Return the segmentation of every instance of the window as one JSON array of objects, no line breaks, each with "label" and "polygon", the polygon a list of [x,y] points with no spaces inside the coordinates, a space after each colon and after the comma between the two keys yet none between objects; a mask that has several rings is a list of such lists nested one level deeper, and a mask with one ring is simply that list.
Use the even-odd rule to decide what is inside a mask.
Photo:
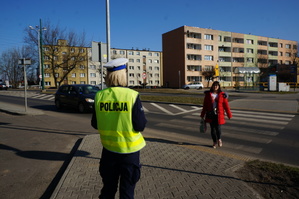
[{"label": "window", "polygon": [[155,66],[154,69],[155,70],[159,70],[159,67]]},{"label": "window", "polygon": [[134,73],[129,73],[129,77],[134,77]]},{"label": "window", "polygon": [[96,65],[90,65],[90,69],[96,69]]},{"label": "window", "polygon": [[96,73],[90,73],[90,77],[96,77]]},{"label": "window", "polygon": [[51,82],[45,82],[45,86],[51,86]]},{"label": "window", "polygon": [[291,57],[291,53],[287,52],[285,54],[286,57]]},{"label": "window", "polygon": [[205,50],[213,51],[213,45],[205,45]]},{"label": "window", "polygon": [[247,39],[246,42],[248,44],[254,44],[254,40],[250,39]]},{"label": "window", "polygon": [[154,63],[159,63],[159,60],[156,60],[155,58]]},{"label": "window", "polygon": [[201,33],[196,33],[187,31],[187,37],[190,38],[196,38],[201,39]]},{"label": "window", "polygon": [[190,71],[201,71],[201,66],[197,65],[187,65],[187,70]]},{"label": "window", "polygon": [[213,40],[213,35],[209,34],[205,34],[204,37],[204,39],[209,40]]},{"label": "window", "polygon": [[205,65],[203,71],[213,71],[213,66],[206,65],[206,67]]},{"label": "window", "polygon": [[247,63],[254,63],[254,58],[247,58]]},{"label": "window", "polygon": [[205,55],[204,58],[204,60],[211,61],[213,61],[213,56],[209,55]]},{"label": "window", "polygon": [[152,59],[149,59],[148,62],[151,63],[152,63]]},{"label": "window", "polygon": [[80,73],[80,77],[85,77],[85,73]]},{"label": "window", "polygon": [[289,49],[291,49],[291,45],[290,44],[286,44],[286,48]]},{"label": "window", "polygon": [[81,66],[78,68],[83,69],[86,67],[84,65],[79,65]]},{"label": "window", "polygon": [[249,53],[253,54],[254,53],[254,49],[248,48],[247,47],[246,52]]},{"label": "window", "polygon": [[85,81],[80,81],[80,84],[85,84]]},{"label": "window", "polygon": [[139,63],[140,63],[140,59],[136,59],[136,62]]},{"label": "window", "polygon": [[96,81],[90,81],[91,86],[92,85],[96,85]]},{"label": "window", "polygon": [[134,55],[134,52],[133,51],[129,51],[128,54],[129,55]]},{"label": "window", "polygon": [[86,51],[84,49],[80,49],[79,51],[80,53],[84,53]]},{"label": "window", "polygon": [[74,53],[75,51],[75,49],[73,48],[71,48],[71,52]]},{"label": "window", "polygon": [[50,77],[50,73],[44,73],[44,77]]},{"label": "window", "polygon": [[72,78],[76,77],[76,73],[72,73],[71,77],[74,77]]},{"label": "window", "polygon": [[265,41],[259,40],[258,42],[258,46],[259,45],[267,46],[267,41]]},{"label": "window", "polygon": [[154,53],[154,57],[155,56],[159,57],[159,53]]},{"label": "window", "polygon": [[277,48],[278,47],[278,43],[274,42],[269,42],[269,47],[273,47]]},{"label": "window", "polygon": [[201,50],[201,45],[199,44],[187,43],[187,49],[194,49]]},{"label": "window", "polygon": [[134,66],[129,66],[130,71],[131,70],[134,70]]},{"label": "window", "polygon": [[187,76],[187,81],[190,82],[201,82],[202,81],[202,77],[200,76]]},{"label": "window", "polygon": [[149,51],[148,56],[152,56],[152,53],[150,52]]},{"label": "window", "polygon": [[231,42],[231,37],[229,37],[225,36],[224,38],[224,42]]},{"label": "window", "polygon": [[49,68],[50,68],[50,65],[48,64],[44,64],[44,69]]},{"label": "window", "polygon": [[188,60],[201,60],[201,55],[188,54],[187,57]]},{"label": "window", "polygon": [[71,81],[71,84],[76,84],[76,81]]},{"label": "window", "polygon": [[122,50],[119,52],[121,55],[125,55],[125,51]]},{"label": "window", "polygon": [[55,73],[55,77],[58,78],[59,77],[59,73]]}]

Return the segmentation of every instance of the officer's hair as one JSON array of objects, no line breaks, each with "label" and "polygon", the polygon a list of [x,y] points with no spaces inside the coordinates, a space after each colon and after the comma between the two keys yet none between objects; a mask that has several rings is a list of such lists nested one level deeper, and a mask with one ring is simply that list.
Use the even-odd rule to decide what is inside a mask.
[{"label": "officer's hair", "polygon": [[119,70],[111,72],[107,72],[107,74],[105,80],[106,84],[108,87],[115,86],[119,86],[126,87],[127,85],[127,78],[126,69],[121,69],[123,70]]}]

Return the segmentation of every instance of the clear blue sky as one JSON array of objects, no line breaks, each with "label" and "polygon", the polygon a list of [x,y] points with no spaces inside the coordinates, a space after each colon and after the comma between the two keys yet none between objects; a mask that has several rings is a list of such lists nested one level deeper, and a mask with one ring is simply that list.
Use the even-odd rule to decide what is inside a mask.
[{"label": "clear blue sky", "polygon": [[[298,16],[299,0],[224,0],[226,1],[218,0],[110,0],[111,48],[116,48],[131,49],[132,47],[141,49],[146,48],[155,51],[162,51],[162,34],[184,25],[226,31],[276,38],[299,41],[299,14]],[[106,42],[106,0],[38,0],[5,0],[1,2],[0,15],[0,53],[8,49],[15,47],[22,47],[25,34],[24,27],[39,25],[39,18],[43,21],[50,21],[52,25],[58,25],[62,28],[75,31],[79,34],[86,32],[86,41],[97,41]]]}]

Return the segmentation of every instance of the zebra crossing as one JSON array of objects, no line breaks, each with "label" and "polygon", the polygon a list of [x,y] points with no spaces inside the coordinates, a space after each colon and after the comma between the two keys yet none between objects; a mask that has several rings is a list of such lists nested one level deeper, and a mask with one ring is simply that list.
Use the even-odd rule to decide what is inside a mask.
[{"label": "zebra crossing", "polygon": [[[229,149],[241,151],[252,154],[258,154],[262,152],[264,145],[270,144],[276,136],[278,136],[288,124],[295,116],[295,114],[258,112],[243,110],[232,110],[233,118],[230,120],[226,119],[226,124],[222,126],[222,139],[225,140],[225,147]],[[154,121],[156,127],[159,128],[167,129],[171,132],[184,132],[190,135],[198,135],[203,142],[203,140],[209,145],[211,141],[209,130],[209,124],[208,127],[207,133],[203,134],[199,134],[199,126],[201,107],[191,106],[180,106],[179,107],[164,104],[164,105],[149,103],[144,105],[147,107],[146,112],[150,113],[150,106],[152,106],[156,109],[158,108],[164,114],[175,116],[181,115],[181,117],[175,117],[167,122],[159,120]]]},{"label": "zebra crossing", "polygon": [[[37,99],[44,100],[54,101],[55,95],[53,94],[47,94],[39,93],[31,91],[27,91],[27,98]],[[7,90],[9,91],[0,92],[0,95],[14,96],[19,97],[24,97],[25,95],[26,94],[22,91],[11,91]]]},{"label": "zebra crossing", "polygon": [[[230,120],[226,119],[226,124],[221,127],[223,132],[222,136],[225,141],[225,147],[250,153],[257,154],[261,153],[264,145],[270,144],[274,138],[280,134],[295,116],[295,114],[261,112],[245,110],[236,110],[232,109],[233,118]],[[160,118],[151,117],[150,120],[158,130],[160,128],[167,129],[167,132],[185,132],[195,135],[208,144],[210,144],[211,140],[208,128],[207,133],[198,135],[199,129],[200,113],[203,107],[197,106],[185,105],[169,104],[165,103],[143,102],[143,108],[146,114],[155,114],[173,116],[173,119],[167,118],[167,121]],[[28,92],[26,97],[34,99],[54,101],[55,96],[52,94],[45,94],[34,92]],[[24,97],[24,92],[16,91],[2,91],[0,95],[7,95],[20,97]]]}]

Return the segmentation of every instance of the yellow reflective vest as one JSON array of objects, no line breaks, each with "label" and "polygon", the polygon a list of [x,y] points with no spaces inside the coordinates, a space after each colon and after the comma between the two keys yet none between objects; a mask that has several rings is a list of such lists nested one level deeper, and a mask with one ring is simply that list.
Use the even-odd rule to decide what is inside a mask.
[{"label": "yellow reflective vest", "polygon": [[132,109],[139,92],[137,92],[128,88],[118,87],[111,87],[100,91],[96,94],[94,102],[97,120],[97,125],[103,147],[110,151],[118,153],[131,153],[136,152],[140,150],[146,145],[143,137],[141,133],[134,130],[132,122]]}]

